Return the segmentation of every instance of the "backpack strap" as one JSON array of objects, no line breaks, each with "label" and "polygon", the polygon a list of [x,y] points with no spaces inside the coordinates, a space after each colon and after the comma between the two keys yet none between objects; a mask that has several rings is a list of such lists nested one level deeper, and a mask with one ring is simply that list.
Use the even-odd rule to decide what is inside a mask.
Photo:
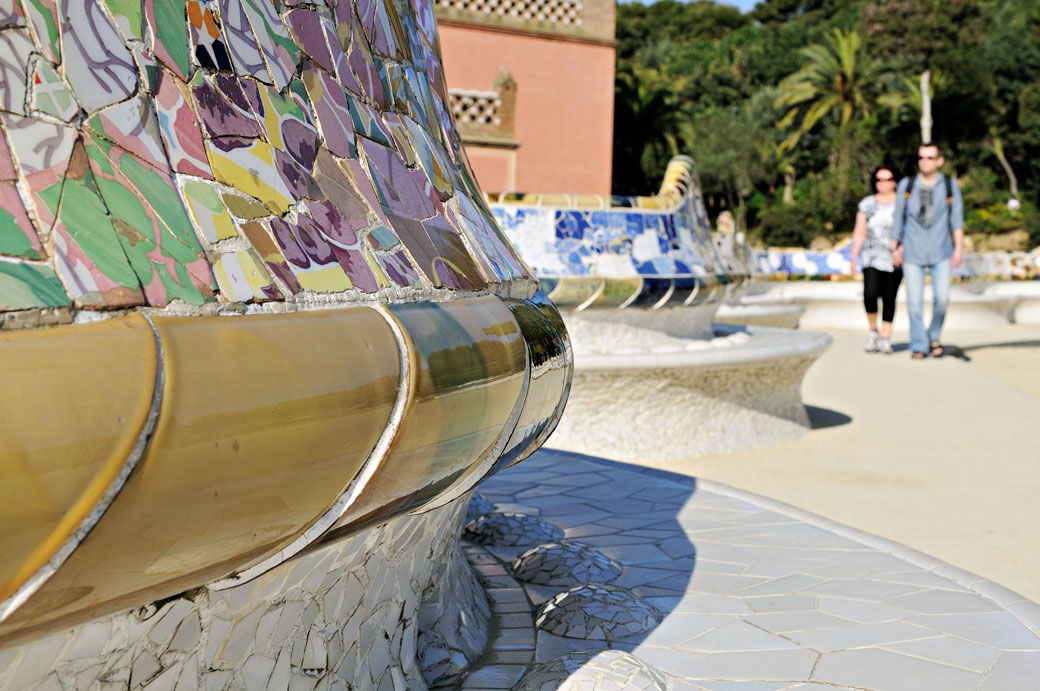
[{"label": "backpack strap", "polygon": [[952,234],[952,203],[953,199],[951,185],[949,177],[944,174],[941,174],[945,187],[946,199],[948,214],[948,231]]},{"label": "backpack strap", "polygon": [[908,183],[905,192],[905,197],[903,211],[903,216],[902,220],[904,229],[905,229],[910,198],[917,176],[915,174],[904,179],[908,179]]}]

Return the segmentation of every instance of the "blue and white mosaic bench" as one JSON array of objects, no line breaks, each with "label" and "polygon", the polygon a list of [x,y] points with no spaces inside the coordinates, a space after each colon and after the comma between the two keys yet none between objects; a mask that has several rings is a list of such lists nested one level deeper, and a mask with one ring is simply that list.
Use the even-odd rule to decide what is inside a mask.
[{"label": "blue and white mosaic bench", "polygon": [[[827,335],[783,329],[713,325],[717,309],[740,295],[752,278],[750,255],[734,235],[712,236],[693,161],[685,156],[672,159],[658,195],[646,197],[617,197],[533,194],[500,196],[491,200],[492,213],[562,313],[575,351],[575,377],[566,412],[550,444],[556,447],[618,459],[637,458],[679,459],[773,443],[801,435],[809,424],[800,397],[801,381],[808,367],[830,343]],[[769,309],[797,317],[798,308],[782,305]]]}]

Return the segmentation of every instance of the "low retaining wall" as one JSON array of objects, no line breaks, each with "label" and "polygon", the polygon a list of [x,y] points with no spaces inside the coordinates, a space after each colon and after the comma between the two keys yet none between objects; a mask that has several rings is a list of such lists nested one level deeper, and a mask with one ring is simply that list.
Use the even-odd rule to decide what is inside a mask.
[{"label": "low retaining wall", "polygon": [[[865,329],[867,324],[862,301],[862,284],[858,282],[806,281],[789,282],[777,281],[756,284],[756,294],[743,297],[744,304],[759,306],[794,305],[803,307],[805,311],[800,320],[800,326],[807,328],[834,328]],[[981,285],[966,286],[954,285],[951,289],[951,297],[946,316],[945,329],[991,328],[1008,324],[1013,318],[1017,298],[983,293]],[[894,328],[908,330],[909,325],[904,286],[900,286]],[[925,322],[930,319],[932,295],[930,286],[926,286],[924,301]]]},{"label": "low retaining wall", "polygon": [[778,443],[798,437],[807,431],[809,423],[801,398],[801,384],[807,369],[832,342],[827,334],[760,327],[716,326],[716,338],[705,340],[676,338],[654,330],[565,313],[575,350],[575,375],[567,410],[549,443],[552,447],[620,460],[682,460],[713,453],[724,453]]},{"label": "low retaining wall", "polygon": [[742,297],[741,301],[721,304],[715,314],[715,321],[726,324],[749,326],[762,326],[794,329],[799,327],[801,318],[807,309],[803,306],[792,304],[758,304],[746,302]]},{"label": "low retaining wall", "polygon": [[984,296],[1013,300],[1012,319],[1015,323],[1034,324],[1040,324],[1040,281],[1034,280],[1022,281],[997,281],[987,284],[983,292]]}]

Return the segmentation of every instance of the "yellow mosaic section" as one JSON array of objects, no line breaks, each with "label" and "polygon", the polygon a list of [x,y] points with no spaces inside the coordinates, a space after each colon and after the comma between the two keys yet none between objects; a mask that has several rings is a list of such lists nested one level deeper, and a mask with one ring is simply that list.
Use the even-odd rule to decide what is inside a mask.
[{"label": "yellow mosaic section", "polygon": [[0,401],[0,537],[0,602],[8,598],[34,573],[47,562],[95,506],[127,460],[150,412],[156,381],[157,355],[153,332],[143,316],[137,315],[96,324],[22,332],[0,332],[0,380],[3,392]]},{"label": "yellow mosaic section", "polygon": [[[336,501],[356,475],[388,423],[398,391],[399,363],[397,342],[385,319],[373,308],[356,308],[288,314],[214,318],[155,318],[164,355],[165,385],[160,413],[148,451],[100,522],[37,594],[0,625],[0,640],[16,630],[59,622],[64,626],[176,594],[226,575],[234,569],[274,553],[289,543]],[[100,395],[85,400],[66,398],[82,408],[69,414],[93,421],[98,407],[111,405]],[[93,370],[122,381],[125,356]],[[3,511],[10,528],[2,534],[16,534],[24,521]],[[63,424],[64,417],[38,414],[31,418]]]}]

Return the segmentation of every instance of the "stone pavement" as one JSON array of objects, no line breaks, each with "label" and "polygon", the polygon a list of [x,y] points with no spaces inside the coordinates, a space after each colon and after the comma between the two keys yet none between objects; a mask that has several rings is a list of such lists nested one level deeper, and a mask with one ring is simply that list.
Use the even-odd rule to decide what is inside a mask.
[{"label": "stone pavement", "polygon": [[[1040,598],[1040,442],[1040,325],[1010,325],[998,328],[946,333],[946,343],[961,347],[963,356],[912,362],[905,350],[890,356],[863,353],[860,346],[866,332],[830,330],[835,343],[807,372],[802,395],[816,428],[795,440],[764,449],[690,459],[657,467],[720,482],[771,497],[907,545],[1005,585],[1038,602]],[[905,348],[906,335],[896,331],[895,343]]]},{"label": "stone pavement", "polygon": [[465,679],[464,689],[699,689],[711,691],[778,691],[782,689],[997,690],[1040,689],[1040,607],[1005,588],[893,542],[863,533],[778,502],[712,482],[652,469],[543,449],[520,465],[503,471],[483,484],[472,505],[464,547],[487,591],[493,612],[493,639],[482,663]]}]

